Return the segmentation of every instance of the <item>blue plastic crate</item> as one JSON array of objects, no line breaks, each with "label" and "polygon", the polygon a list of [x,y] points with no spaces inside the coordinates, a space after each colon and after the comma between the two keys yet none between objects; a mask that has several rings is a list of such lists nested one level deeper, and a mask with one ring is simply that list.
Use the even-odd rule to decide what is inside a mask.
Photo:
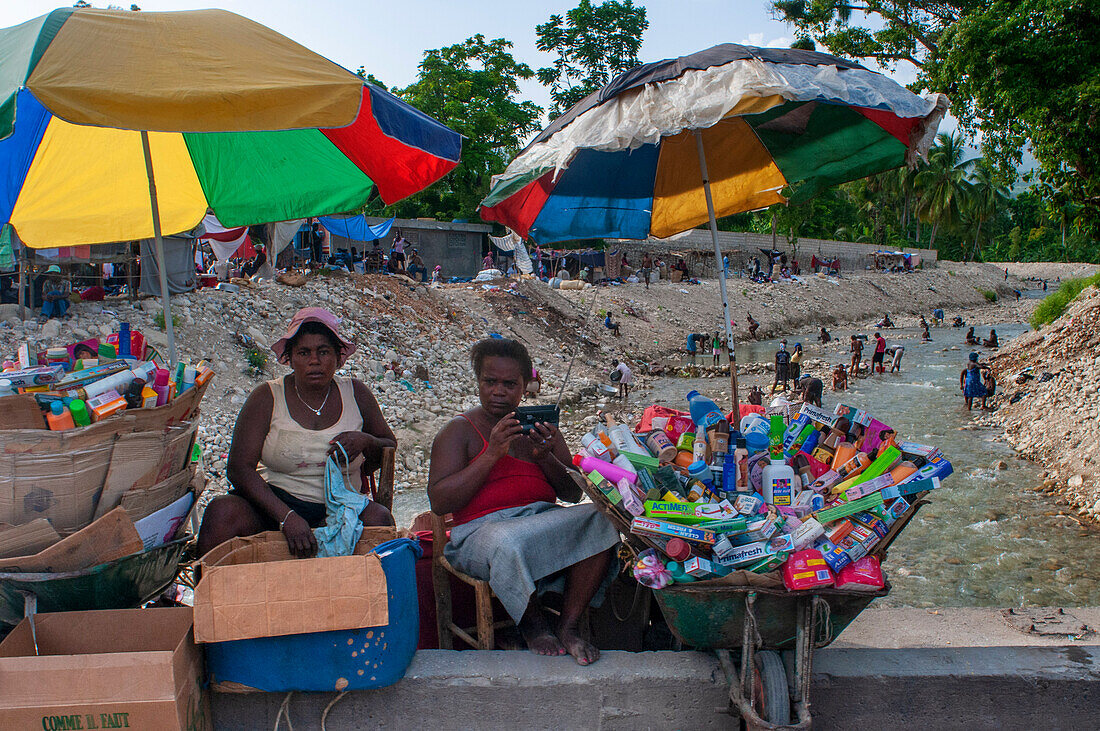
[{"label": "blue plastic crate", "polygon": [[206,644],[206,661],[211,683],[231,683],[268,692],[304,691],[335,691],[378,688],[393,684],[402,678],[416,650],[419,631],[419,618],[414,566],[422,552],[417,541],[409,539],[396,539],[381,544],[371,551],[379,556],[387,582],[389,625],[377,627],[259,638]]}]

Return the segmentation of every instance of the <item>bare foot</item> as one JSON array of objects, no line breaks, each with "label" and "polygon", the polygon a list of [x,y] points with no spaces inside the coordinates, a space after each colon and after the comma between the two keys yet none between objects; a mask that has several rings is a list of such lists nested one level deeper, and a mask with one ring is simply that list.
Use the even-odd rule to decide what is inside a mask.
[{"label": "bare foot", "polygon": [[589,665],[599,659],[600,652],[596,647],[582,638],[576,631],[576,627],[561,627],[558,632],[558,637],[565,649],[575,660],[579,664],[583,666]]},{"label": "bare foot", "polygon": [[539,608],[530,606],[519,623],[519,629],[529,649],[536,654],[547,656],[559,656],[566,654],[566,649],[554,634],[549,623]]}]

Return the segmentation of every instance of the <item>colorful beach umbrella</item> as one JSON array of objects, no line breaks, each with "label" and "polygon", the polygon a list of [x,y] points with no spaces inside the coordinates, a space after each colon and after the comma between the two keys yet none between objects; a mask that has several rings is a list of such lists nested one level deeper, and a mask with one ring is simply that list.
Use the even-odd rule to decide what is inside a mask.
[{"label": "colorful beach umbrella", "polygon": [[886,77],[853,62],[826,53],[723,44],[691,55],[642,65],[623,73],[552,122],[495,180],[480,209],[484,220],[500,222],[539,244],[598,237],[625,239],[665,238],[710,221],[717,260],[727,336],[733,341],[715,218],[777,204],[809,197],[827,187],[915,162],[928,151],[947,106],[946,96],[922,98]]},{"label": "colorful beach umbrella", "polygon": [[145,239],[190,230],[211,210],[228,227],[344,212],[362,207],[375,188],[384,202],[393,203],[426,187],[450,171],[458,162],[462,140],[457,133],[347,70],[262,25],[226,11],[209,10],[158,13],[66,8],[0,31],[0,225],[10,222],[21,241],[33,248]]}]

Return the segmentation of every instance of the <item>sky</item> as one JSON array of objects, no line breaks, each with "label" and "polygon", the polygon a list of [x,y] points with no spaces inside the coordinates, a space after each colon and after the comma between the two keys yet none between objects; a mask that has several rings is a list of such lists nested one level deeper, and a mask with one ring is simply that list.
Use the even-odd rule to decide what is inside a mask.
[{"label": "sky", "polygon": [[[414,82],[424,51],[458,43],[480,32],[488,38],[506,38],[514,43],[513,56],[535,69],[552,64],[552,55],[536,50],[535,27],[554,14],[563,14],[580,2],[526,2],[522,0],[279,0],[137,0],[144,12],[220,7],[262,23],[351,70],[361,66],[388,85],[402,87]],[[750,45],[788,47],[794,38],[790,28],[770,17],[766,0],[634,0],[645,7],[650,26],[644,35],[640,57],[643,62],[684,55],[725,41]],[[0,5],[0,28],[17,24],[68,4],[47,0],[1,0]],[[533,79],[521,85],[522,96],[545,108],[550,104],[549,90]],[[895,76],[903,84],[912,80],[913,73],[910,69]],[[106,0],[91,0],[95,7],[106,7]],[[128,8],[131,1],[113,3]]]},{"label": "sky", "polygon": [[[563,14],[577,5],[580,0],[532,2],[515,0],[137,0],[143,11],[166,11],[220,7],[262,23],[352,71],[361,66],[390,87],[403,87],[415,82],[424,51],[459,43],[479,32],[490,39],[504,38],[513,42],[513,57],[535,69],[552,65],[553,55],[536,50],[535,28],[555,14]],[[767,0],[635,0],[635,4],[646,6],[649,27],[643,37],[640,60],[646,62],[681,56],[725,42],[759,46],[787,47],[795,40],[791,27],[770,17]],[[0,0],[0,28],[12,26],[72,3],[43,0]],[[549,88],[532,79],[521,83],[521,99],[534,101],[545,110],[550,106]],[[915,79],[914,67],[901,63],[896,72],[887,74],[903,85]],[[91,0],[93,6],[102,8],[112,4],[128,8],[132,0]],[[949,115],[940,124],[941,133],[956,130],[957,122]]]}]

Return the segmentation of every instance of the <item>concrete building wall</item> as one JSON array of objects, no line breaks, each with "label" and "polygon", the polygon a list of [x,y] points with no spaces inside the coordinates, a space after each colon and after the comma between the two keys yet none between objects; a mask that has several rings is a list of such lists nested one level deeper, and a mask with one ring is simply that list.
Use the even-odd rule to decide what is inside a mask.
[{"label": "concrete building wall", "polygon": [[[388,253],[397,234],[403,235],[411,248],[417,248],[429,272],[437,265],[442,265],[444,277],[457,276],[472,276],[481,270],[481,262],[487,242],[486,236],[491,230],[490,225],[438,221],[419,219],[396,219],[390,232],[381,242],[382,248]],[[354,246],[360,252],[371,249],[371,242],[352,242],[338,236],[332,236],[332,247],[343,250]],[[373,226],[389,219],[367,217],[367,223]]]}]

